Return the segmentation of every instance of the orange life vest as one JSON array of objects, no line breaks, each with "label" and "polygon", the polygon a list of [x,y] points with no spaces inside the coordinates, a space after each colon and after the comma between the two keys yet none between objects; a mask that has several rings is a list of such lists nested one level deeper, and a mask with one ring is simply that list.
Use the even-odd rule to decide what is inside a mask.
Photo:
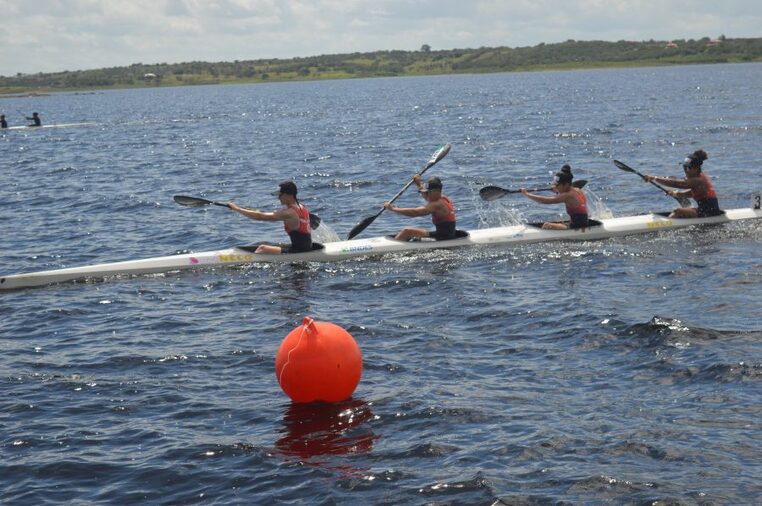
[{"label": "orange life vest", "polygon": [[434,225],[441,223],[456,222],[456,217],[453,204],[451,200],[446,196],[442,195],[440,198],[445,204],[449,212],[444,216],[439,216],[432,214],[432,221]]}]

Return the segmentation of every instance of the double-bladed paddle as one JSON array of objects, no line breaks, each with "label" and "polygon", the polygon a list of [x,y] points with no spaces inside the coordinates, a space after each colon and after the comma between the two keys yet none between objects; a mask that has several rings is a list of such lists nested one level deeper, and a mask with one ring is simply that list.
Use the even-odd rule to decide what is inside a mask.
[{"label": "double-bladed paddle", "polygon": [[[208,205],[215,205],[229,208],[228,203],[214,201],[198,197],[194,197],[181,195],[175,195],[173,198],[175,202],[186,207],[200,207]],[[313,230],[319,227],[321,220],[317,215],[311,213],[309,214],[310,220],[310,225]]]},{"label": "double-bladed paddle", "polygon": [[678,201],[681,207],[689,207],[691,206],[690,202],[687,198],[673,195],[668,189],[664,187],[653,181],[647,179],[645,175],[634,169],[622,162],[617,160],[613,160],[613,163],[620,169],[624,171],[629,172],[636,174],[641,177],[644,181],[648,181],[653,185],[658,188],[666,194],[672,197]]},{"label": "double-bladed paddle", "polygon": [[[445,144],[438,147],[424,166],[416,175],[420,176],[427,170],[447,155],[451,148],[450,144]],[[372,216],[367,217],[351,229],[347,237],[349,241],[367,228],[386,208],[382,207],[379,212]],[[388,202],[392,203],[413,183],[414,179],[412,179]]]},{"label": "double-bladed paddle", "polygon": [[[513,194],[520,193],[521,189],[505,189],[498,186],[486,186],[481,188],[479,192],[481,198],[486,201],[492,201],[500,198],[508,194]],[[581,189],[587,184],[586,180],[573,181],[572,186]],[[528,190],[529,192],[548,191],[552,190],[552,188],[538,188]]]}]

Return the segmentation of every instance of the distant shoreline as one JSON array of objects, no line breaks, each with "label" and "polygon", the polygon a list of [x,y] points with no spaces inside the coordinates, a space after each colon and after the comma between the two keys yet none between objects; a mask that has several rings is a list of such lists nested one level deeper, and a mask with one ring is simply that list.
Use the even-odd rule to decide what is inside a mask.
[{"label": "distant shoreline", "polygon": [[762,62],[762,38],[732,39],[721,37],[714,39],[659,41],[568,41],[556,44],[540,44],[532,47],[514,48],[503,47],[470,49],[432,50],[425,44],[419,51],[380,51],[286,59],[254,60],[227,62],[194,62],[152,65],[139,63],[124,67],[0,77],[0,97],[22,97],[61,92],[224,84],[239,84],[386,77],[572,70],[603,68],[623,68],[726,63]]}]

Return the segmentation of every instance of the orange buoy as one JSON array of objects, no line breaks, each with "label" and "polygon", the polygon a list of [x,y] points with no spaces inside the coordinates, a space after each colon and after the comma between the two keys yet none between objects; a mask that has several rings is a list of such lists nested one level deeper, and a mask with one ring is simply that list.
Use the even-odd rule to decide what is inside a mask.
[{"label": "orange buoy", "polygon": [[275,365],[276,377],[282,389],[295,403],[322,402],[340,402],[349,398],[359,383],[362,371],[362,358],[360,350],[354,339],[346,330],[330,322],[317,322],[305,316],[303,324],[290,332],[284,339],[276,356]]}]

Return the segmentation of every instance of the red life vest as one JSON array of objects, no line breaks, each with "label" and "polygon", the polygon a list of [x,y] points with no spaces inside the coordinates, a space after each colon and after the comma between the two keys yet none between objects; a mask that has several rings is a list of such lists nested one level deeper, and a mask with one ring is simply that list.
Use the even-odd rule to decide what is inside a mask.
[{"label": "red life vest", "polygon": [[695,189],[691,187],[691,193],[694,200],[700,201],[712,198],[716,199],[717,197],[716,193],[710,180],[704,173],[700,173],[698,177],[704,181],[705,185],[705,189],[703,192]]},{"label": "red life vest", "polygon": [[309,211],[304,205],[300,204],[294,204],[289,206],[289,208],[293,209],[297,214],[299,218],[299,226],[296,228],[290,228],[287,222],[284,220],[284,228],[287,234],[291,234],[291,232],[297,232],[305,234],[311,234]]},{"label": "red life vest", "polygon": [[574,188],[570,190],[576,194],[576,204],[570,206],[568,202],[566,204],[566,210],[569,215],[582,214],[588,214],[587,201],[585,194],[581,190]]},{"label": "red life vest", "polygon": [[447,223],[452,222],[452,223],[456,222],[456,217],[453,204],[451,200],[446,196],[442,195],[440,198],[445,204],[448,210],[448,213],[442,217],[432,214],[432,221],[434,225],[441,223]]}]

